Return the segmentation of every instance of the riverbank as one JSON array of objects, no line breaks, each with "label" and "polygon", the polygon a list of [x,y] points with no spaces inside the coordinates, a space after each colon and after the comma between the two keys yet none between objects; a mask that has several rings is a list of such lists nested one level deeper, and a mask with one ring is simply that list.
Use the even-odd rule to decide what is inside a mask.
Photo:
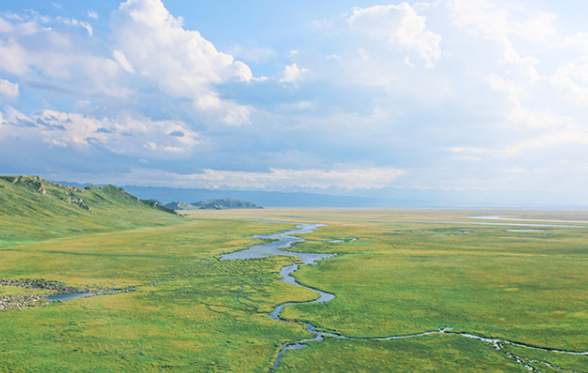
[{"label": "riverbank", "polygon": [[84,297],[110,294],[118,292],[125,292],[134,291],[133,287],[122,289],[103,290],[96,287],[77,287],[67,286],[56,281],[42,279],[8,280],[2,279],[0,282],[0,287],[13,287],[23,289],[27,292],[33,292],[38,289],[43,292],[40,294],[26,294],[4,295],[0,294],[0,310],[19,309],[29,308],[47,304],[57,301],[64,301],[76,299]]}]

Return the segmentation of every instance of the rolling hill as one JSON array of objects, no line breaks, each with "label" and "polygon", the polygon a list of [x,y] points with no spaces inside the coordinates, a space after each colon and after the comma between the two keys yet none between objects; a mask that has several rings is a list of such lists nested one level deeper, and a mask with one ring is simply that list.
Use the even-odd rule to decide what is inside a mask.
[{"label": "rolling hill", "polygon": [[35,176],[0,176],[0,245],[1,246],[15,240],[36,240],[90,232],[108,231],[161,224],[161,220],[179,219],[173,210],[169,209],[154,201],[143,200],[130,194],[123,189],[110,185],[99,187],[90,186],[81,188],[54,183]]}]

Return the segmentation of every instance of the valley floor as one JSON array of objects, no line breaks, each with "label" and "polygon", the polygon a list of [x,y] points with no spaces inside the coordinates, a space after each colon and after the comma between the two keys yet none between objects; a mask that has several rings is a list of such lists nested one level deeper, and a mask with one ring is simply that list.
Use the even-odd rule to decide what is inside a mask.
[{"label": "valley floor", "polygon": [[[579,211],[483,211],[427,210],[266,209],[260,210],[192,211],[183,219],[149,227],[69,236],[45,240],[0,244],[0,280],[51,280],[70,288],[126,289],[130,291],[66,301],[0,311],[0,372],[269,372],[284,344],[315,337],[306,330],[305,322],[326,333],[325,340],[307,343],[305,348],[286,351],[275,372],[529,372],[588,372],[588,330],[588,213]],[[326,224],[303,237],[308,241],[294,244],[290,251],[338,255],[302,267],[292,274],[304,288],[281,282],[280,269],[299,260],[285,256],[229,261],[220,260],[220,256],[261,242],[251,235],[270,234],[292,229],[292,224],[269,223],[253,219]],[[270,318],[268,313],[284,302],[306,302],[317,298],[316,288],[337,296],[329,302],[286,306],[280,316],[288,323]],[[53,291],[0,285],[0,297],[46,296]],[[382,340],[392,336],[414,335],[447,328],[447,332],[411,338]],[[486,339],[465,338],[463,334],[475,335]]]}]

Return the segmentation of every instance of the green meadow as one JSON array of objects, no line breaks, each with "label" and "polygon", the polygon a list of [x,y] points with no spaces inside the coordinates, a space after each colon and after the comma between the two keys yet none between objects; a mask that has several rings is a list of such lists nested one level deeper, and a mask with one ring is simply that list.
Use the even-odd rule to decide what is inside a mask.
[{"label": "green meadow", "polygon": [[[467,217],[484,211],[266,209],[260,210],[191,211],[179,217],[107,188],[79,192],[93,211],[71,209],[71,202],[25,211],[25,204],[5,202],[26,191],[5,180],[4,192],[14,193],[2,200],[0,255],[0,280],[45,279],[73,287],[107,290],[131,287],[131,291],[0,311],[0,372],[267,372],[272,367],[282,344],[313,337],[299,321],[310,322],[320,330],[357,338],[389,337],[453,328],[450,333],[394,340],[344,340],[327,337],[321,342],[311,342],[304,348],[286,352],[276,372],[529,372],[509,354],[540,372],[556,372],[555,366],[575,372],[588,372],[588,357],[503,344],[500,352],[491,344],[457,335],[462,332],[553,349],[588,352],[588,228],[533,228],[534,232],[508,232],[530,228],[452,224],[395,222],[391,220],[475,221]],[[250,236],[290,230],[292,226],[254,221],[250,217],[329,224],[303,237],[308,239],[291,250],[339,254],[312,266],[304,266],[294,274],[299,282],[337,295],[330,303],[287,306],[281,316],[290,322],[273,321],[267,314],[281,303],[315,300],[316,292],[280,282],[279,269],[295,260],[284,256],[242,261],[222,261],[219,256],[261,242]],[[588,215],[580,212],[492,211],[489,215],[588,221]],[[0,285],[0,296],[47,295],[51,291]],[[64,192],[55,185],[56,200]],[[97,203],[103,197],[109,204]],[[21,208],[15,215],[10,208]]]}]

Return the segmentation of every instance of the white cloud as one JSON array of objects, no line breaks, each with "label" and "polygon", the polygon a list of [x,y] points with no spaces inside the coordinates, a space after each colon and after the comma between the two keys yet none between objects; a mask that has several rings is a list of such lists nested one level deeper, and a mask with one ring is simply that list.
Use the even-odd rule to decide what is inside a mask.
[{"label": "white cloud", "polygon": [[92,10],[88,11],[88,17],[89,17],[93,19],[98,19],[99,17],[98,13]]},{"label": "white cloud", "polygon": [[161,181],[165,179],[166,185],[174,185],[182,187],[219,188],[219,187],[238,188],[249,188],[271,190],[296,187],[309,188],[326,188],[336,186],[343,186],[350,189],[357,188],[379,188],[391,185],[397,178],[404,174],[404,170],[386,167],[382,168],[360,168],[354,167],[340,168],[330,170],[320,169],[294,170],[290,169],[272,169],[268,172],[251,172],[229,171],[206,169],[202,173],[194,174],[180,174],[164,171],[152,170],[133,170],[132,180],[139,180],[146,185],[163,185]]},{"label": "white cloud", "polygon": [[0,79],[0,95],[10,96],[11,97],[15,97],[19,95],[19,85],[3,79]]},{"label": "white cloud", "polygon": [[581,57],[577,58],[558,68],[553,76],[549,77],[548,80],[552,86],[561,91],[561,95],[569,102],[580,106],[584,108],[588,108],[588,54]]},{"label": "white cloud", "polygon": [[5,32],[0,33],[0,70],[16,76],[25,81],[34,82],[47,88],[61,91],[73,91],[76,96],[83,95],[94,95],[99,94],[116,97],[125,97],[129,92],[120,82],[120,74],[122,70],[115,61],[95,54],[87,40],[75,35],[44,25],[52,21],[35,14],[27,18],[15,17],[0,19],[5,23],[10,24],[9,28],[3,27]]},{"label": "white cloud", "polygon": [[[502,127],[503,137],[495,140],[495,146],[486,149],[488,155],[500,157],[507,156],[512,157],[531,150],[553,147],[568,144],[584,144],[588,134],[577,126],[586,117],[571,107],[574,103],[584,108],[588,107],[588,50],[585,43],[588,39],[587,34],[578,33],[572,36],[561,37],[553,22],[558,16],[546,12],[529,9],[528,5],[518,1],[452,0],[447,3],[450,16],[458,30],[469,35],[472,44],[470,74],[479,76],[487,82],[491,90],[503,93],[504,104],[498,107],[503,118],[496,127]],[[582,55],[551,71],[547,70],[541,75],[538,71],[540,64],[551,63],[548,53],[555,54]],[[536,51],[542,56],[524,55],[519,50]],[[526,136],[515,132],[522,130],[529,131]]]},{"label": "white cloud", "polygon": [[[251,71],[244,63],[234,60],[231,55],[220,52],[197,32],[185,29],[180,18],[173,17],[165,8],[160,0],[130,0],[121,4],[118,10],[112,14],[112,43],[102,44],[102,39],[84,37],[62,25],[86,28],[90,37],[93,33],[92,26],[84,21],[58,17],[53,19],[33,13],[20,17],[10,17],[0,14],[0,71],[17,76],[19,80],[43,88],[77,96],[110,99],[132,99],[138,93],[159,98],[167,96],[192,101],[192,108],[183,106],[190,116],[201,115],[201,119],[209,123],[220,122],[232,125],[249,123],[250,108],[220,97],[215,85],[236,82],[247,83],[253,79]],[[101,50],[112,50],[112,55],[100,55]],[[134,76],[129,78],[125,72]]]},{"label": "white cloud", "polygon": [[450,0],[447,5],[454,24],[469,33],[492,37],[502,37],[506,35],[512,35],[533,41],[545,41],[557,32],[554,22],[558,17],[554,14],[542,11],[530,10],[519,1],[471,0]]},{"label": "white cloud", "polygon": [[588,33],[580,32],[570,36],[566,36],[561,42],[561,46],[565,48],[569,48],[583,51],[584,52],[588,52]]},{"label": "white cloud", "polygon": [[398,5],[376,6],[365,8],[357,8],[353,10],[353,14],[347,20],[352,32],[362,34],[374,39],[384,41],[388,46],[397,48],[407,53],[406,62],[411,65],[411,55],[423,61],[426,67],[432,68],[441,57],[440,43],[443,37],[426,29],[426,18],[419,15],[407,2]]},{"label": "white cloud", "polygon": [[112,153],[148,157],[187,156],[200,142],[199,135],[182,122],[165,120],[161,121],[154,121],[143,116],[121,115],[116,118],[99,118],[73,113],[67,113],[51,110],[43,110],[32,115],[28,116],[11,107],[6,107],[3,114],[0,118],[6,136],[18,137],[31,144],[37,141],[64,148],[73,148],[79,150],[94,148],[105,149]]},{"label": "white cloud", "polygon": [[115,59],[124,70],[129,73],[134,74],[135,72],[134,68],[132,66],[125,56],[124,53],[118,50],[114,50],[116,51],[113,51],[113,56]]},{"label": "white cloud", "polygon": [[57,17],[58,20],[62,20],[66,25],[76,26],[84,28],[88,33],[89,37],[93,35],[93,29],[91,25],[86,22],[81,21],[74,19],[65,18]]},{"label": "white cloud", "polygon": [[13,31],[14,28],[11,23],[1,17],[0,18],[0,34],[8,33]]},{"label": "white cloud", "polygon": [[310,71],[305,68],[299,68],[296,62],[291,65],[286,66],[282,74],[282,78],[279,81],[282,83],[290,83],[296,86],[296,84],[302,81],[304,77],[308,75]]},{"label": "white cloud", "polygon": [[438,0],[432,3],[422,2],[416,2],[413,4],[413,8],[416,10],[425,10],[439,6],[444,0]]},{"label": "white cloud", "polygon": [[117,59],[121,65],[132,66],[134,70],[141,78],[154,83],[159,89],[170,96],[191,99],[196,109],[215,115],[227,124],[240,124],[248,122],[248,108],[239,105],[233,101],[221,99],[215,89],[215,85],[233,81],[248,82],[252,79],[252,73],[248,66],[241,62],[235,61],[231,55],[217,51],[213,44],[202,37],[199,32],[183,29],[182,20],[171,15],[160,0],[129,0],[119,6],[119,10],[113,14],[113,30],[116,41],[116,49],[120,51],[119,57],[124,56],[128,64]]},{"label": "white cloud", "polygon": [[555,129],[554,129],[539,136],[522,141],[507,148],[506,152],[515,155],[524,150],[559,146],[564,145],[572,145],[577,144],[588,145],[588,131],[573,123],[569,123],[568,125]]}]

